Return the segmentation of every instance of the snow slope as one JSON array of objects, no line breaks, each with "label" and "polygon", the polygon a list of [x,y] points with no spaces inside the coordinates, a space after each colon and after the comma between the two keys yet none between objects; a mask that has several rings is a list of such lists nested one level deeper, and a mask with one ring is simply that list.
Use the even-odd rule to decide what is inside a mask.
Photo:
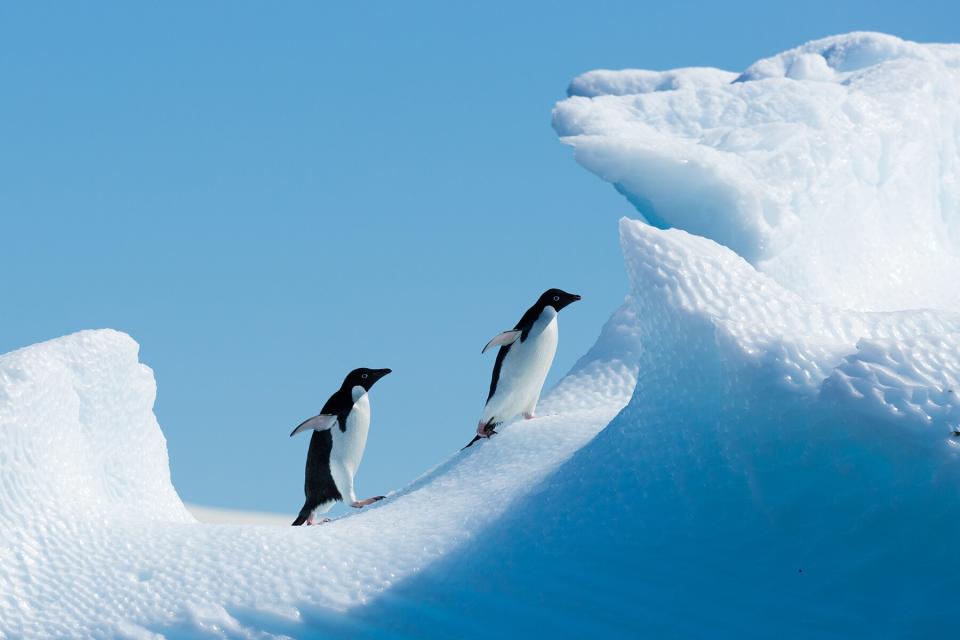
[{"label": "snow slope", "polygon": [[164,441],[151,411],[155,388],[149,369],[138,363],[136,343],[115,331],[82,332],[0,357],[0,637],[292,636],[435,637],[690,637],[931,636],[952,633],[960,564],[952,545],[960,526],[960,375],[960,316],[958,312],[957,51],[953,45],[920,45],[877,34],[852,34],[818,41],[757,63],[741,75],[718,70],[592,72],[577,79],[555,113],[555,125],[584,166],[617,185],[647,221],[621,220],[619,231],[631,289],[591,350],[543,400],[538,421],[508,425],[499,437],[450,458],[377,506],[317,528],[196,523],[170,486]]},{"label": "snow slope", "polygon": [[471,538],[507,510],[509,504],[601,429],[627,401],[636,375],[629,358],[603,345],[628,339],[616,318],[607,325],[595,351],[579,362],[572,375],[581,375],[573,389],[553,391],[541,404],[542,419],[505,429],[496,440],[455,456],[376,507],[320,527],[258,526],[196,523],[186,511],[170,484],[164,441],[151,411],[156,389],[149,368],[137,363],[137,345],[128,336],[109,330],[83,332],[0,356],[0,458],[3,462],[3,491],[0,506],[0,637],[150,637],[156,633],[177,637],[198,633],[246,637],[261,634],[302,636],[330,624],[336,613],[361,605]]}]

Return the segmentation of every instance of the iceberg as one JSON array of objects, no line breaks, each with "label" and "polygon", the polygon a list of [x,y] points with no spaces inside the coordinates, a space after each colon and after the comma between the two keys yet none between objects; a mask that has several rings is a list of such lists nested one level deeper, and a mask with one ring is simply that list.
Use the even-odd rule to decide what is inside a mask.
[{"label": "iceberg", "polygon": [[584,167],[611,183],[639,212],[618,226],[630,289],[591,349],[541,402],[539,420],[504,426],[501,436],[442,462],[374,507],[316,528],[234,523],[237,514],[206,514],[212,525],[194,521],[170,482],[165,442],[152,412],[156,384],[131,337],[109,330],[82,332],[0,356],[0,637],[476,637],[503,636],[610,637],[931,636],[952,630],[960,564],[952,547],[960,517],[960,290],[955,283],[960,252],[960,46],[910,43],[882,34],[857,33],[820,40],[756,63],[741,74],[712,69],[594,71],[575,79],[554,113],[554,126]]}]

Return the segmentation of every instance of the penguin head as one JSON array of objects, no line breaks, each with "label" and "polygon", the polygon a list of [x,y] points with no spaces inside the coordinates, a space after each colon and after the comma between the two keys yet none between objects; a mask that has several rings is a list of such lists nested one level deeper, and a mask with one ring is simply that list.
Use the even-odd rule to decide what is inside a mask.
[{"label": "penguin head", "polygon": [[359,368],[350,372],[345,379],[343,384],[344,388],[351,389],[357,386],[361,386],[368,391],[378,380],[391,372],[390,368],[379,369]]},{"label": "penguin head", "polygon": [[551,306],[558,312],[565,307],[572,303],[581,299],[581,295],[571,294],[559,289],[553,288],[544,292],[540,297],[539,302],[542,307]]}]

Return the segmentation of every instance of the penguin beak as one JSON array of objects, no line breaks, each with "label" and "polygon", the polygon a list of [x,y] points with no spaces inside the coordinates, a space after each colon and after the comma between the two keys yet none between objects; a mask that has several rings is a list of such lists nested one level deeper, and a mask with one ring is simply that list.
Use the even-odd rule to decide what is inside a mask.
[{"label": "penguin beak", "polygon": [[581,296],[576,294],[572,294],[572,301],[579,301],[581,300]]},{"label": "penguin beak", "polygon": [[379,379],[393,372],[392,371],[392,370],[388,368],[383,368],[385,369],[380,369],[375,371],[377,378],[378,379]]}]

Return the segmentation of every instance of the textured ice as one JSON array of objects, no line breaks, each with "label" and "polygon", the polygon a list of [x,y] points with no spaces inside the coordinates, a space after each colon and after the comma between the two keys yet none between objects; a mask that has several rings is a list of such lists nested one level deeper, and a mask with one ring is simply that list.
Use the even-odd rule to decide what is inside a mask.
[{"label": "textured ice", "polygon": [[960,309],[960,288],[955,284],[960,265],[960,112],[960,46],[923,45],[872,32],[825,38],[756,63],[739,75],[707,69],[679,69],[672,71],[593,71],[576,79],[554,113],[554,128],[575,149],[577,162],[618,188],[654,226],[680,228],[727,246],[785,286],[810,299],[850,308],[881,310],[928,307]]},{"label": "textured ice", "polygon": [[661,300],[648,301],[652,291],[666,298],[672,308],[709,319],[717,342],[726,349],[743,354],[743,361],[764,370],[763,377],[773,384],[804,394],[818,394],[829,377],[831,394],[842,395],[847,405],[860,407],[880,401],[887,415],[896,416],[906,413],[930,423],[936,417],[955,417],[959,402],[952,393],[960,377],[960,312],[924,310],[881,313],[844,310],[806,301],[756,270],[735,253],[709,240],[680,230],[659,231],[639,221],[622,220],[621,231],[629,271],[634,283],[635,313],[650,325],[650,304],[662,305]]},{"label": "textured ice", "polygon": [[898,418],[925,423],[944,423],[954,431],[960,430],[960,334],[954,329],[944,329],[950,333],[919,335],[904,335],[898,338],[864,338],[857,343],[857,351],[847,356],[824,384],[825,393],[838,395],[855,400],[858,408],[879,418]]}]

